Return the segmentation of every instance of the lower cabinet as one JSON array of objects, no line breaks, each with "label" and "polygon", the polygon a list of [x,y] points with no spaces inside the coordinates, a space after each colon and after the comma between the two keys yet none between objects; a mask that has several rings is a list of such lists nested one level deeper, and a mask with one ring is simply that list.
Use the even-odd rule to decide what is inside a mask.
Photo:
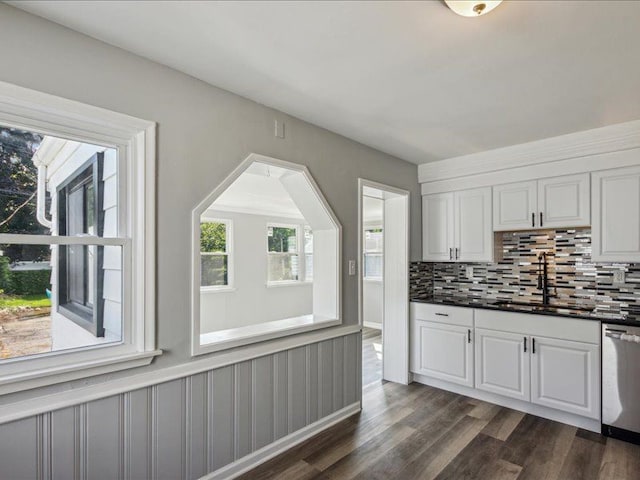
[{"label": "lower cabinet", "polygon": [[600,327],[597,322],[561,317],[483,310],[467,310],[457,307],[418,305],[411,308],[411,372],[460,385],[596,420],[600,420]]},{"label": "lower cabinet", "polygon": [[599,418],[600,412],[600,357],[598,345],[541,337],[533,337],[531,355],[531,402],[538,404],[592,418]]},{"label": "lower cabinet", "polygon": [[512,333],[488,330],[476,328],[475,332],[476,342],[475,358],[476,380],[475,388],[526,401],[530,401],[530,359],[527,346],[528,340],[527,336]]},{"label": "lower cabinet", "polygon": [[588,417],[598,419],[600,414],[600,389],[599,346],[594,344],[476,328],[475,375],[477,389]]},{"label": "lower cabinet", "polygon": [[411,368],[413,372],[470,387],[474,385],[473,372],[473,356],[472,329],[462,326],[426,321],[414,321],[413,326],[413,347],[411,357]]}]

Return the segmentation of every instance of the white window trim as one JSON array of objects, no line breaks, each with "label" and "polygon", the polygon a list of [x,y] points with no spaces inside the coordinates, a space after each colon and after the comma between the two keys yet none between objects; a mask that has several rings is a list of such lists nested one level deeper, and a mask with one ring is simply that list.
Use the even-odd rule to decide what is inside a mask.
[{"label": "white window trim", "polygon": [[120,178],[119,189],[123,205],[129,205],[128,217],[121,224],[125,233],[124,238],[81,237],[72,239],[43,235],[18,235],[2,234],[0,243],[11,243],[123,245],[123,263],[130,265],[130,273],[123,276],[123,341],[119,344],[110,344],[0,361],[0,395],[95,375],[146,365],[162,352],[156,349],[155,330],[155,242],[154,234],[155,230],[155,161],[156,127],[155,123],[6,83],[0,81],[0,124],[83,142],[91,143],[118,149],[119,168],[125,168],[126,174]]},{"label": "white window trim", "polygon": [[234,250],[233,243],[234,239],[233,234],[233,220],[213,217],[202,216],[200,223],[207,223],[212,222],[225,224],[226,228],[225,229],[226,241],[225,243],[226,251],[223,253],[227,255],[227,285],[215,286],[201,286],[199,290],[203,293],[222,293],[235,291],[234,282]]},{"label": "white window trim", "polygon": [[[296,339],[293,335],[308,333],[312,331],[342,325],[342,227],[306,166],[254,153],[252,153],[205,198],[192,210],[192,263],[191,290],[192,294],[191,313],[191,356],[219,352],[224,355],[221,351],[237,347],[242,347],[241,354],[250,357],[255,351],[260,351],[266,341],[277,341],[287,345],[296,345]],[[298,327],[253,336],[242,339],[201,345],[200,340],[200,275],[199,260],[200,240],[199,225],[201,220],[201,216],[214,201],[254,162],[260,162],[292,170],[303,174],[312,187],[316,197],[336,228],[335,237],[337,246],[336,257],[335,288],[336,314],[330,318],[317,317],[315,321]],[[304,285],[311,285],[309,281]]]}]

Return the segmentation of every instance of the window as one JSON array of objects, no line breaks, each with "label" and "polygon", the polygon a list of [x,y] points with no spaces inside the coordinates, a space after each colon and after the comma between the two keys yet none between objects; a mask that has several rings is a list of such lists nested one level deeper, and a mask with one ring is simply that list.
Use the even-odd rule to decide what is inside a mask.
[{"label": "window", "polygon": [[154,164],[155,124],[116,113],[5,84],[0,82],[0,94],[7,111],[0,110],[0,305],[3,312],[0,322],[13,328],[0,328],[0,394],[148,364],[159,352],[155,350],[154,285],[155,245],[153,236],[146,233],[154,231]]},{"label": "window", "polygon": [[305,167],[253,154],[193,210],[192,223],[193,256],[192,355],[219,351],[340,324],[340,226]]},{"label": "window", "polygon": [[298,281],[300,278],[299,234],[299,227],[295,226],[279,225],[272,224],[267,226],[268,277],[267,279],[268,283],[291,282]]},{"label": "window", "polygon": [[304,282],[313,282],[313,232],[310,226],[305,225],[304,230],[304,241],[303,245],[304,249],[304,256],[305,260],[304,265]]},{"label": "window", "polygon": [[364,262],[364,278],[371,280],[381,280],[383,276],[383,230],[380,228],[371,228],[365,229]]},{"label": "window", "polygon": [[204,290],[217,290],[225,287],[228,288],[232,286],[231,277],[231,221],[227,220],[213,220],[209,221],[203,221],[200,225],[201,288]]},{"label": "window", "polygon": [[[58,247],[58,263],[57,294],[58,310],[71,320],[97,337],[104,337],[103,268],[103,255],[99,255],[95,245],[69,245]],[[60,235],[77,236],[104,236],[104,222],[98,220],[102,218],[104,191],[104,183],[102,179],[104,151],[89,157],[88,166],[82,166],[79,173],[70,175],[69,179],[57,188],[56,196],[58,207],[58,231]]]}]

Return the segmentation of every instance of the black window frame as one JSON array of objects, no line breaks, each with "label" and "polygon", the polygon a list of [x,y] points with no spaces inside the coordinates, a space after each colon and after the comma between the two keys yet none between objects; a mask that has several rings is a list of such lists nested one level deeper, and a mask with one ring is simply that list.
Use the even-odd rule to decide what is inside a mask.
[{"label": "black window frame", "polygon": [[[58,312],[97,337],[104,337],[105,331],[103,323],[104,317],[104,304],[103,291],[104,277],[103,273],[104,257],[104,248],[96,247],[94,258],[93,280],[95,287],[95,296],[91,307],[72,301],[70,297],[68,250],[71,246],[60,244],[58,252],[57,284],[58,288]],[[90,183],[93,187],[94,196],[93,209],[93,216],[95,220],[96,236],[102,237],[104,232],[104,184],[103,177],[104,153],[100,152],[95,154],[80,167],[64,182],[57,187],[58,235],[68,235],[68,220],[67,216],[69,195],[78,188],[85,188]],[[88,295],[89,274],[88,261],[88,245],[82,245],[85,262],[82,274],[82,280],[85,296]],[[86,223],[88,215],[86,208],[86,198],[83,196],[83,230],[87,228]]]}]

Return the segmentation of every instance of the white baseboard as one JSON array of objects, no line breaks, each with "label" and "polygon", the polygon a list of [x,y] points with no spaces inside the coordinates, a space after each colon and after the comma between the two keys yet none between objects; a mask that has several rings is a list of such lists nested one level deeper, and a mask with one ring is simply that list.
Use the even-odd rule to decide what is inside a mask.
[{"label": "white baseboard", "polygon": [[213,480],[232,479],[252,469],[323,431],[341,421],[357,413],[361,410],[361,404],[358,402],[352,404],[317,421],[270,444],[238,460],[200,478],[200,480]]},{"label": "white baseboard", "polygon": [[378,330],[382,330],[382,324],[364,321],[363,324],[364,327],[370,328]]},{"label": "white baseboard", "polygon": [[601,425],[600,420],[591,419],[586,417],[538,405],[532,403],[510,398],[476,389],[413,373],[413,381],[470,397],[537,416],[594,432],[600,433],[601,429]]}]

